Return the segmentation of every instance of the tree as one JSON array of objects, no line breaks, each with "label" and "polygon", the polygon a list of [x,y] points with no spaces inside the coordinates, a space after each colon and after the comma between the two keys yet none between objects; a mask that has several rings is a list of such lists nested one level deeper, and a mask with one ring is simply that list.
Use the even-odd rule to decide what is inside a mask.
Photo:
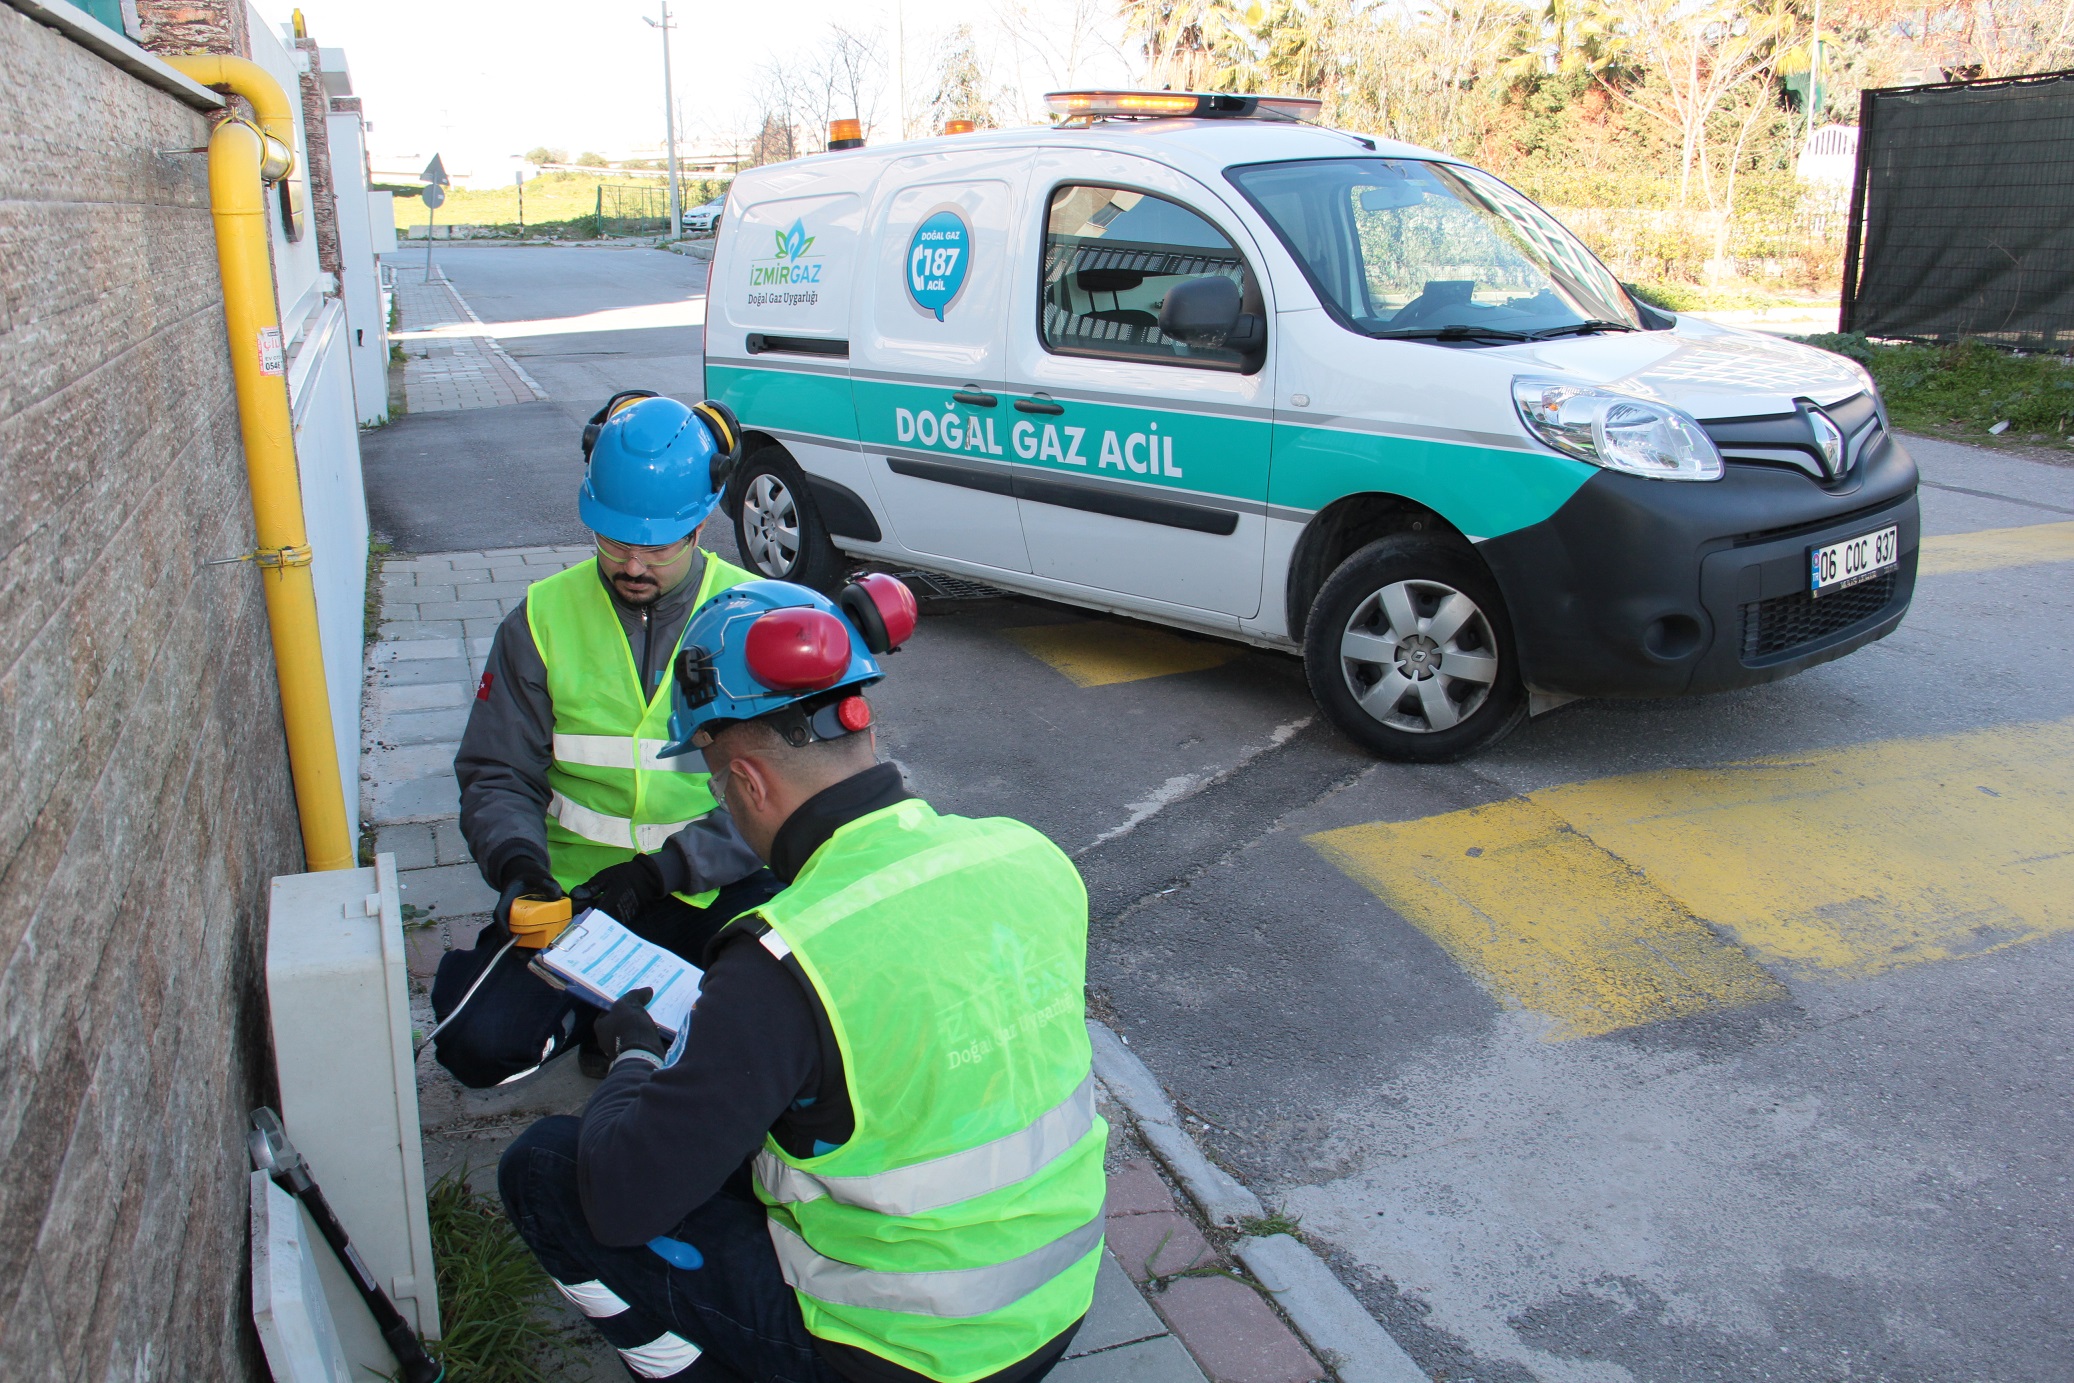
[{"label": "tree", "polygon": [[928,102],[930,131],[940,131],[946,121],[956,119],[971,120],[977,129],[996,128],[1000,123],[997,110],[1003,94],[992,86],[980,61],[971,25],[959,24],[946,35],[941,45],[934,91]]},{"label": "tree", "polygon": [[584,167],[601,168],[609,166],[608,161],[602,153],[587,151],[578,155],[575,162],[578,166]]},{"label": "tree", "polygon": [[527,151],[522,157],[527,162],[539,166],[554,164],[566,164],[570,157],[565,149],[556,149],[545,146],[537,146]]},{"label": "tree", "polygon": [[1231,91],[1245,87],[1255,69],[1256,45],[1251,26],[1235,0],[1121,0],[1128,37],[1136,41],[1146,60],[1147,83],[1177,90]]}]

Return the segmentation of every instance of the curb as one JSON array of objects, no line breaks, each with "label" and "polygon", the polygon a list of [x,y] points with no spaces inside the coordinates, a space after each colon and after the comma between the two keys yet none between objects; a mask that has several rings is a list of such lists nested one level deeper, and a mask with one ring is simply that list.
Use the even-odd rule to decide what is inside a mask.
[{"label": "curb", "polygon": [[[1343,1383],[1430,1383],[1429,1378],[1311,1249],[1287,1234],[1241,1238],[1233,1252],[1277,1302],[1302,1337]],[[1176,1111],[1152,1073],[1111,1028],[1091,1018],[1087,1023],[1096,1075],[1112,1096],[1127,1109],[1147,1145],[1211,1223],[1229,1226],[1265,1215],[1259,1197],[1211,1162],[1183,1129]]]}]

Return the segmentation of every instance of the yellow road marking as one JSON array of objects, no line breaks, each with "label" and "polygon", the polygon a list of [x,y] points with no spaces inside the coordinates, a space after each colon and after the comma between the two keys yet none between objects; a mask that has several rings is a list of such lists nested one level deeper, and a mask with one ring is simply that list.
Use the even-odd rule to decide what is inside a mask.
[{"label": "yellow road marking", "polygon": [[[1706,1006],[1733,1006],[1765,991],[1736,966],[1747,950],[1796,978],[1847,981],[1911,964],[1983,953],[2074,928],[2074,720],[1852,747],[1710,769],[1640,774],[1547,789],[1510,801],[1408,823],[1357,826],[1310,837],[1323,855],[1419,926],[1501,996],[1556,1019],[1556,1037],[1588,1034]],[[1643,954],[1678,939],[1655,967]],[[1731,934],[1742,947],[1716,937],[1703,923]]]},{"label": "yellow road marking", "polygon": [[2074,521],[2067,521],[1978,531],[1969,533],[1925,537],[1922,541],[1918,567],[1919,575],[1936,575],[1999,569],[2022,565],[2074,561]]},{"label": "yellow road marking", "polygon": [[1556,1021],[1551,1040],[1600,1034],[1667,1018],[1785,998],[1786,989],[1738,947],[1725,942],[1678,904],[1551,812],[1529,800],[1516,800],[1408,823],[1361,825],[1309,837],[1326,858],[1412,920],[1491,990]]},{"label": "yellow road marking", "polygon": [[1245,649],[1223,641],[1195,640],[1143,626],[1095,620],[1009,629],[1003,632],[1027,651],[1084,688],[1095,687],[1211,668],[1238,658]]}]

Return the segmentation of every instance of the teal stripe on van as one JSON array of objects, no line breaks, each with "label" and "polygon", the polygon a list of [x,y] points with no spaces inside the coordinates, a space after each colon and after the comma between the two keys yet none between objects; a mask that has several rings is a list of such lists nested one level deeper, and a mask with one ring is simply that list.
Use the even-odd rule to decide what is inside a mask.
[{"label": "teal stripe on van", "polygon": [[1269,422],[1198,414],[1167,408],[1061,400],[1066,410],[1059,417],[1018,413],[1005,392],[996,408],[961,406],[950,399],[952,389],[861,379],[855,381],[856,407],[864,445],[1029,466],[1064,475],[1113,480],[1260,502],[1266,498]]},{"label": "teal stripe on van", "polygon": [[840,375],[729,366],[709,363],[705,369],[708,393],[732,409],[745,426],[847,439],[857,436],[857,416],[852,400],[850,378]]},{"label": "teal stripe on van", "polygon": [[1396,494],[1428,506],[1468,535],[1482,540],[1545,521],[1598,470],[1590,464],[1547,452],[1504,449],[1279,422],[1277,428],[1269,503],[1293,509],[1318,510],[1347,495],[1368,492]]},{"label": "teal stripe on van", "polygon": [[[1353,493],[1376,492],[1400,495],[1429,506],[1464,532],[1481,540],[1526,527],[1552,516],[1597,470],[1586,463],[1539,450],[1518,450],[1315,426],[1193,413],[1176,409],[1063,400],[1067,411],[1059,417],[1018,414],[1005,393],[996,409],[954,404],[951,384],[932,386],[774,369],[708,364],[708,387],[750,427],[862,441],[863,445],[1038,467],[1065,475],[1115,479],[1311,512]],[[1257,461],[1272,429],[1273,466]]]}]

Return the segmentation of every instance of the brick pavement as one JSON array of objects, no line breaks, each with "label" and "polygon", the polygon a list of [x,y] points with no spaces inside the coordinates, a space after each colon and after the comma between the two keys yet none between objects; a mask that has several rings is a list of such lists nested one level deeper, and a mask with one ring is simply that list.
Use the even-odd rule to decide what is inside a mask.
[{"label": "brick pavement", "polygon": [[[469,946],[496,899],[476,871],[458,828],[458,791],[450,767],[496,626],[522,599],[529,583],[588,557],[587,545],[431,554],[390,560],[381,570],[382,620],[366,661],[362,804],[376,850],[394,853],[407,909],[414,1024],[430,1029],[429,980],[444,949]],[[1094,1305],[1067,1358],[1049,1376],[1058,1383],[1309,1383],[1328,1377],[1255,1287],[1244,1281],[1182,1206],[1133,1136],[1124,1110],[1104,1104],[1112,1126],[1107,1241]],[[487,1170],[515,1134],[543,1113],[577,1111],[592,1087],[567,1060],[514,1086],[467,1092],[427,1054],[419,1059],[418,1078],[428,1181],[455,1168]],[[558,1375],[574,1383],[624,1376],[602,1344]],[[565,1322],[588,1343],[579,1321]]]},{"label": "brick pavement", "polygon": [[484,330],[480,321],[435,264],[429,284],[422,267],[396,261],[392,264],[393,286],[402,326],[394,338],[406,354],[403,369],[406,409],[412,413],[501,406],[547,399],[547,392]]}]

